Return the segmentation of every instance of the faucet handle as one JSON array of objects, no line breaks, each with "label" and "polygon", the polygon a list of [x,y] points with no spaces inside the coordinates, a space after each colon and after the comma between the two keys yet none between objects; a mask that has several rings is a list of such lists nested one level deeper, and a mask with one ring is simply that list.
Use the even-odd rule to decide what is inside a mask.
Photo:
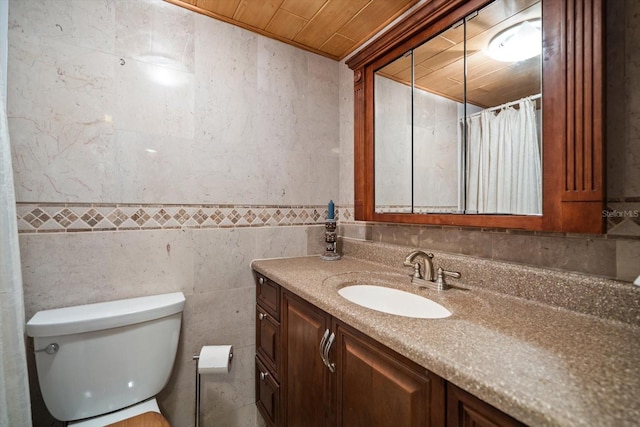
[{"label": "faucet handle", "polygon": [[436,284],[438,290],[444,290],[449,288],[445,280],[445,276],[456,278],[460,278],[461,274],[458,272],[444,270],[442,267],[438,267],[437,271],[437,275]]},{"label": "faucet handle", "polygon": [[[416,262],[415,261],[412,266],[414,269],[413,278],[422,279],[423,277],[421,272],[420,263]],[[411,266],[411,264],[410,262],[408,265],[405,263],[406,266]]]}]

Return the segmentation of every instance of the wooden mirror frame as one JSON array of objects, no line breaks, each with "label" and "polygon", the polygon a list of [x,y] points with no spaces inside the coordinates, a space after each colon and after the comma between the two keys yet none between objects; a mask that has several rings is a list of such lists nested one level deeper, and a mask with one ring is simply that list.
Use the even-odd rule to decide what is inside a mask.
[{"label": "wooden mirror frame", "polygon": [[491,215],[376,213],[374,202],[374,72],[378,69],[487,4],[489,0],[431,0],[419,7],[345,62],[354,72],[354,172],[355,220],[366,221],[537,230],[600,234],[605,232],[604,204],[603,77],[604,14],[602,0],[542,0],[543,44],[542,100],[543,104],[543,216],[507,215]]}]

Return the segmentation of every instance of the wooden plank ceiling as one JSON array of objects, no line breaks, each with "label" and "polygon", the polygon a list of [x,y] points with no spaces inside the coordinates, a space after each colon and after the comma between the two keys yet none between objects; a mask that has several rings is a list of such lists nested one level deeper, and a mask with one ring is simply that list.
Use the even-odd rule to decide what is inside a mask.
[{"label": "wooden plank ceiling", "polygon": [[315,53],[337,60],[341,60],[420,0],[165,0],[168,2],[278,40]]}]

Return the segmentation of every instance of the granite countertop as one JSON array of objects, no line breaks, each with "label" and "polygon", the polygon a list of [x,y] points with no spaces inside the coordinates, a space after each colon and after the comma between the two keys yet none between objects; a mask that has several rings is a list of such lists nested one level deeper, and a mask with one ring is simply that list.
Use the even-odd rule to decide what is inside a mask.
[{"label": "granite countertop", "polygon": [[[471,393],[526,424],[538,426],[625,426],[638,425],[640,418],[640,327],[559,308],[467,285],[463,279],[448,281],[457,288],[441,292],[418,288],[411,284],[408,271],[348,256],[338,261],[325,262],[317,256],[252,261],[252,268],[325,311],[447,380]],[[340,287],[358,282],[391,286],[424,296],[444,305],[453,315],[444,319],[416,319],[387,314],[362,307],[342,298],[337,291]]]}]

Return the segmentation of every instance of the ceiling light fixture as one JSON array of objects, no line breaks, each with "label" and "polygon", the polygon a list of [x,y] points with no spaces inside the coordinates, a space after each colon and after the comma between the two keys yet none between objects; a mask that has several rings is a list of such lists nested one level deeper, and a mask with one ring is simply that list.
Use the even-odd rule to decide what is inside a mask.
[{"label": "ceiling light fixture", "polygon": [[529,21],[525,21],[510,27],[494,36],[491,40],[485,52],[490,57],[495,60],[503,62],[516,62],[525,60],[541,54],[542,48],[542,40],[541,21],[539,18]]}]

